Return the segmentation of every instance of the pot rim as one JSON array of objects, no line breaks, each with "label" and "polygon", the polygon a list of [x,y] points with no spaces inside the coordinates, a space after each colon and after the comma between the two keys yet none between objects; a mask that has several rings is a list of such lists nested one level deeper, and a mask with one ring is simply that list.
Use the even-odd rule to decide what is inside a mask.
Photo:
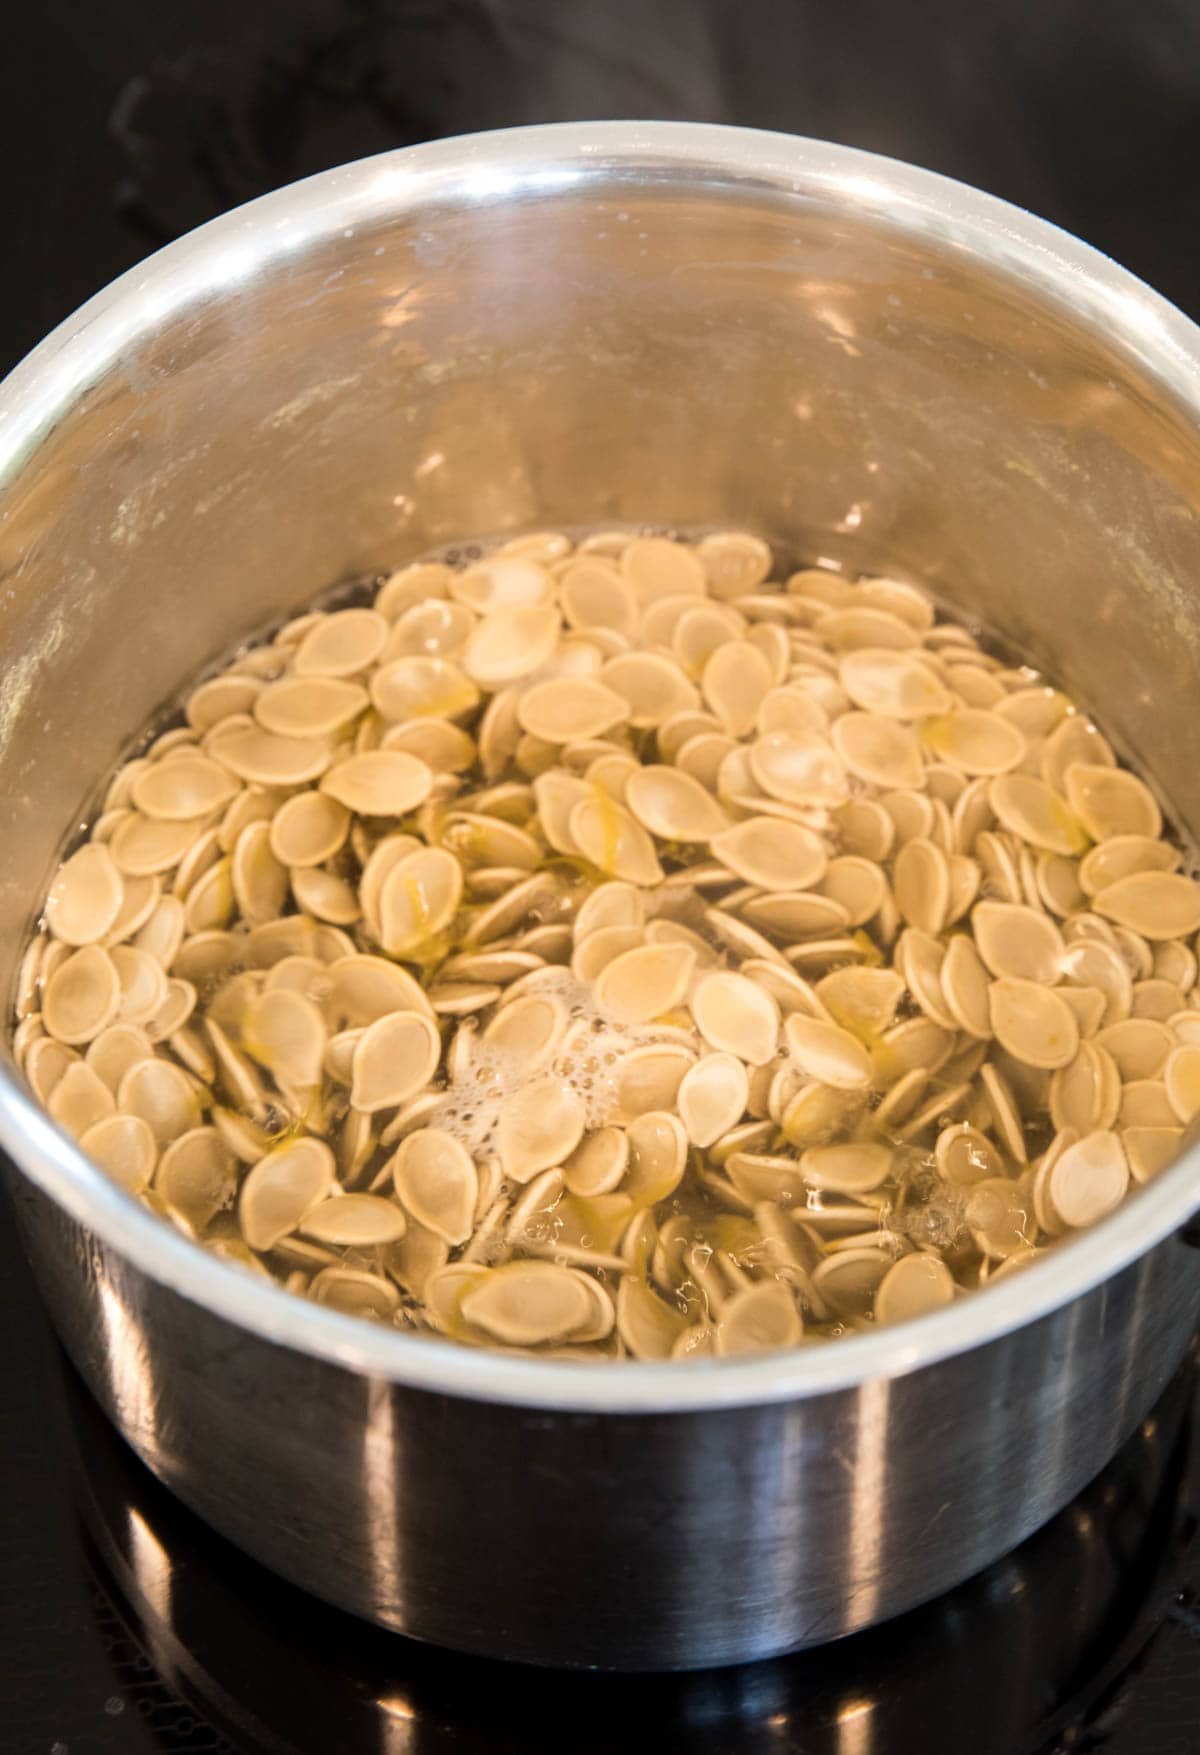
[{"label": "pot rim", "polygon": [[[0,485],[8,481],[46,432],[138,337],[187,305],[218,297],[338,231],[430,203],[532,199],[577,185],[673,182],[812,202],[849,211],[1015,278],[1113,340],[1200,422],[1200,330],[1160,295],[1096,250],[1014,206],[937,174],[860,150],[778,133],[705,124],[616,121],[542,125],[463,136],[394,151],[324,172],[248,203],[180,238],[117,279],[56,328],[0,385]],[[1170,1236],[1200,1205],[1195,1146],[1106,1221],[999,1285],[915,1321],[821,1346],[756,1357],[584,1369],[571,1363],[518,1358],[401,1333],[318,1306],[207,1252],[175,1231],[94,1167],[38,1106],[13,1069],[0,1066],[0,1141],[24,1176],[141,1271],[224,1319],[274,1342],[372,1377],[456,1397],[583,1413],[678,1413],[807,1399],[920,1369],[1008,1335],[1083,1296]]]}]

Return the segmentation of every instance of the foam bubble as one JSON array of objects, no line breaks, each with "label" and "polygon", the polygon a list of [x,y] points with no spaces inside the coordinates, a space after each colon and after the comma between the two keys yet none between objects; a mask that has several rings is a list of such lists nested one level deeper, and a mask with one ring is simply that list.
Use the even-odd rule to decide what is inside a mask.
[{"label": "foam bubble", "polygon": [[623,1027],[615,1025],[598,1009],[590,986],[577,980],[566,967],[553,966],[541,972],[535,987],[523,989],[558,998],[566,1014],[566,1025],[550,1057],[533,1070],[521,1053],[476,1039],[464,1073],[449,1086],[428,1124],[450,1131],[474,1156],[487,1156],[494,1150],[495,1138],[506,1100],[534,1075],[552,1074],[583,1100],[588,1131],[604,1126],[614,1111],[617,1093],[617,1075],[621,1058],[632,1049],[663,1037],[653,1026]]}]

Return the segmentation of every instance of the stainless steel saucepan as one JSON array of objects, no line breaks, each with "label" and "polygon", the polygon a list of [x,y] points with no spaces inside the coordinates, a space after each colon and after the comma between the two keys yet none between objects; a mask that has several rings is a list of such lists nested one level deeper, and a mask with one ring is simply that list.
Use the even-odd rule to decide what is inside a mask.
[{"label": "stainless steel saucepan", "polygon": [[[1047,225],[942,178],[839,147],[717,127],[610,123],[521,130],[423,146],[333,171],[240,209],[165,250],[82,308],[0,390],[0,972],[5,990],[61,840],[127,742],[204,662],[342,577],[385,567],[458,536],[535,526],[630,521],[755,527],[801,556],[908,574],[1010,637],[1074,688],[1163,790],[1183,831],[1200,835],[1200,332],[1129,274]],[[776,1357],[590,1369],[476,1352],[400,1335],[305,1302],[193,1247],[103,1178],[38,1109],[8,1062],[0,1074],[0,1135],[29,1255],[63,1338],[96,1394],[147,1463],[210,1523],[280,1572],[331,1601],[428,1641],[538,1662],[635,1668],[713,1665],[836,1637],[942,1591],[1020,1540],[1077,1492],[1148,1409],[1178,1362],[1200,1312],[1200,1261],[1182,1229],[1200,1202],[1200,1157],[1193,1151],[1100,1227],[999,1286],[913,1324]]]}]

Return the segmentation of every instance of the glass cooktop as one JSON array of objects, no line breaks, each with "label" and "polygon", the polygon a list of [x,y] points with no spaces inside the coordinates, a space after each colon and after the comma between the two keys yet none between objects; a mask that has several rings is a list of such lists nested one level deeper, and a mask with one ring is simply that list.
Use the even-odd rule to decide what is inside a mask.
[{"label": "glass cooktop", "polygon": [[[248,1755],[597,1755],[631,1743],[665,1755],[1051,1755],[1198,1755],[1200,1741],[1200,1435],[1195,1354],[1113,1464],[1067,1511],[1010,1557],[935,1604],[829,1649],[745,1668],[670,1677],[560,1676],[435,1652],[354,1621],[276,1580],[206,1530],[152,1480],[105,1422],[53,1342],[0,1204],[0,1755],[131,1755],[217,1751]],[[1010,0],[975,9],[935,0],[912,9],[877,0],[842,8],[795,0],[305,0],[43,1],[6,12],[0,92],[7,254],[0,286],[0,370],[103,283],[159,244],[241,200],[327,165],[437,135],[532,121],[634,115],[747,123],[833,138],[902,156],[1008,196],[1100,245],[1193,312],[1200,310],[1200,181],[1188,172],[1200,144],[1200,21],[1185,0],[1128,8],[1113,0],[1061,0],[1032,12]]]},{"label": "glass cooktop", "polygon": [[664,1755],[1050,1755],[1104,1750],[1110,1755],[1190,1755],[1200,1744],[1200,1421],[1198,1349],[1112,1464],[1067,1510],[1012,1555],[932,1605],[832,1647],[751,1666],[675,1676],[565,1675],[459,1657],[369,1627],[281,1582],[207,1530],[152,1478],[109,1426],[50,1336],[11,1238],[0,1256],[0,1628],[0,1750],[17,1755],[229,1755],[607,1755],[631,1738]]}]

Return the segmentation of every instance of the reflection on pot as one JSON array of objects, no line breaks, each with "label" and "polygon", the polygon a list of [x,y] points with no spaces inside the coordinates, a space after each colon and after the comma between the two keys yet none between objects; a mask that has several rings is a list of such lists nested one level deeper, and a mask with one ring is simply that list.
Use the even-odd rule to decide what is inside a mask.
[{"label": "reflection on pot", "polygon": [[[1194,1348],[1169,1388],[1109,1467],[1064,1512],[1005,1559],[931,1605],[823,1650],[736,1668],[661,1676],[562,1674],[466,1658],[394,1636],[328,1608],[254,1564],[186,1511],[133,1457],[64,1362],[76,1498],[116,1679],[147,1717],[150,1694],[161,1704],[155,1730],[163,1749],[434,1755],[493,1750],[532,1755],[607,1755],[637,1725],[649,1747],[690,1754],[803,1755],[943,1755],[1017,1755],[1093,1723],[1144,1659],[1166,1612],[1200,1512],[1200,1350]],[[196,1742],[197,1717],[213,1739]],[[114,1616],[128,1637],[110,1636]]]}]

